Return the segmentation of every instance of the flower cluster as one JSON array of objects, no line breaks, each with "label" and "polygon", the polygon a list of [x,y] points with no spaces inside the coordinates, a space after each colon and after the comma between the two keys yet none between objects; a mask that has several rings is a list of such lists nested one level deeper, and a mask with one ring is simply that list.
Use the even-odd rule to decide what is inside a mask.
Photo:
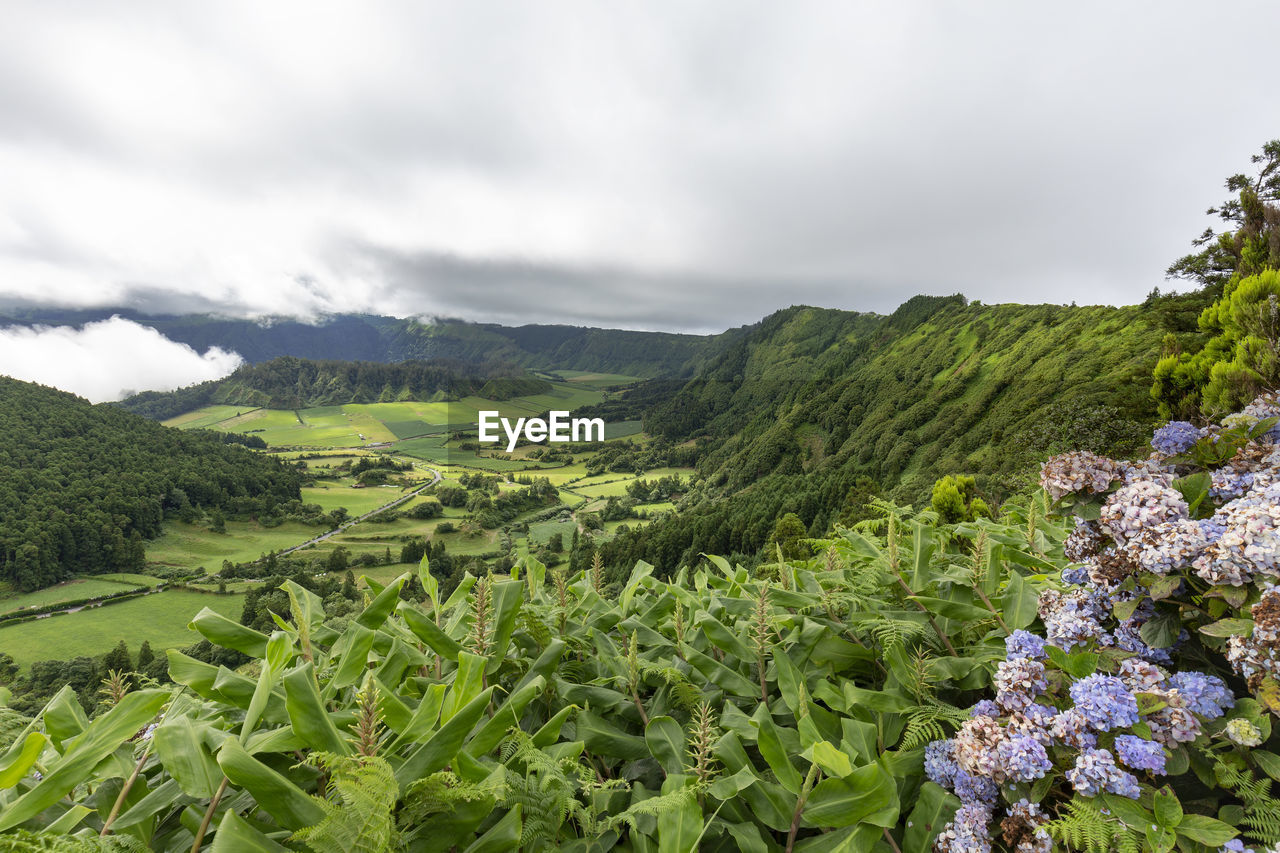
[{"label": "flower cluster", "polygon": [[[953,738],[928,745],[925,770],[931,780],[956,793],[964,805],[938,837],[937,851],[990,851],[995,820],[1005,849],[1034,853],[1051,850],[1045,806],[1026,799],[1030,790],[1044,791],[1049,777],[1063,778],[1077,797],[1111,795],[1137,799],[1169,773],[1169,757],[1194,742],[1247,750],[1263,743],[1263,730],[1243,712],[1217,724],[1237,702],[1221,677],[1199,671],[1175,671],[1175,656],[1204,622],[1236,615],[1251,621],[1252,629],[1230,636],[1207,630],[1202,644],[1219,651],[1256,693],[1264,680],[1280,678],[1280,424],[1259,436],[1258,420],[1280,416],[1280,402],[1261,398],[1243,412],[1204,429],[1187,422],[1172,422],[1154,433],[1151,458],[1127,464],[1086,452],[1055,455],[1042,468],[1041,484],[1055,501],[1069,497],[1078,517],[1062,548],[1073,565],[1062,572],[1063,586],[1041,591],[1037,610],[1045,635],[1017,629],[1006,638],[1006,659],[998,664],[993,679],[994,698],[979,701]],[[1218,460],[1206,476],[1190,477],[1205,460]],[[1238,853],[1249,849],[1235,840],[1221,849]],[[1174,604],[1194,600],[1194,610]],[[1081,658],[1097,661],[1077,669]]]},{"label": "flower cluster", "polygon": [[1152,448],[1158,453],[1164,456],[1170,456],[1183,453],[1190,449],[1202,435],[1201,430],[1189,422],[1183,421],[1173,421],[1156,430],[1151,441]]}]

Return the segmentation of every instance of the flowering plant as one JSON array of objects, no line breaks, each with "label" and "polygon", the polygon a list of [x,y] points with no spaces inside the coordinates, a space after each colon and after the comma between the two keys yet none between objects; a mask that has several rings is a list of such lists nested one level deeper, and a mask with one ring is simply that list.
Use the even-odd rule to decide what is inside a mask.
[{"label": "flowering plant", "polygon": [[1280,403],[1261,397],[1243,411],[1205,428],[1177,421],[1155,431],[1150,458],[1127,463],[1087,453],[1062,454],[1044,463],[1041,483],[1051,498],[1077,521],[1063,548],[1070,563],[1059,586],[1042,592],[1037,609],[1043,635],[1015,629],[993,679],[994,698],[979,701],[953,738],[932,742],[926,750],[925,771],[932,782],[954,792],[963,804],[935,842],[940,851],[990,851],[993,835],[1016,853],[1042,853],[1060,842],[1073,849],[1247,850],[1236,826],[1263,845],[1280,843],[1280,803],[1271,798],[1269,776],[1280,779],[1280,756],[1262,749],[1273,733],[1269,714],[1280,714],[1280,430]]}]

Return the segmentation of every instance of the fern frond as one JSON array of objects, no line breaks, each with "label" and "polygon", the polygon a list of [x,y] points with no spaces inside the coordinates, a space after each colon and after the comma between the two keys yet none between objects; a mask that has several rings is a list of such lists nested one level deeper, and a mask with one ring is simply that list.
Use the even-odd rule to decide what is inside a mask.
[{"label": "fern frond", "polygon": [[393,817],[399,790],[391,766],[384,760],[375,756],[354,757],[325,753],[312,753],[310,761],[331,775],[327,798],[315,798],[326,815],[318,824],[296,831],[292,837],[317,851],[349,851],[353,853],[379,853],[397,848],[398,834]]}]

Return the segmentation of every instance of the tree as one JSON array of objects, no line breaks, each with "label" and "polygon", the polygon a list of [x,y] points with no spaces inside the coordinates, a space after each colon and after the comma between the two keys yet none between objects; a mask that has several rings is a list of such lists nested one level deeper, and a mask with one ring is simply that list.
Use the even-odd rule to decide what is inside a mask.
[{"label": "tree", "polygon": [[137,661],[137,668],[141,671],[145,671],[148,666],[153,662],[155,656],[149,641],[144,640],[139,650]]},{"label": "tree", "polygon": [[940,522],[950,524],[974,520],[979,517],[990,518],[994,515],[985,501],[977,495],[976,481],[974,477],[965,475],[948,475],[936,481],[932,491],[931,507],[938,514]]},{"label": "tree", "polygon": [[215,508],[210,515],[210,530],[215,533],[226,533],[225,518],[223,512],[219,509]]},{"label": "tree", "polygon": [[808,531],[802,520],[794,513],[788,512],[777,521],[767,547],[769,554],[773,554],[776,549],[780,549],[784,559],[791,560],[808,558],[811,554],[810,548],[802,541],[808,536]]},{"label": "tree", "polygon": [[550,536],[546,547],[550,551],[558,553],[564,551],[563,534],[560,532],[556,532]]},{"label": "tree", "polygon": [[349,562],[349,551],[344,547],[339,546],[328,556],[326,567],[329,572],[341,572],[347,570]]},{"label": "tree", "polygon": [[16,676],[19,669],[12,656],[6,653],[0,652],[0,684],[11,684]]},{"label": "tree", "polygon": [[1166,277],[1191,280],[1212,288],[1221,288],[1234,276],[1248,276],[1280,267],[1280,139],[1265,143],[1261,153],[1251,156],[1251,162],[1257,166],[1257,175],[1234,174],[1226,180],[1226,189],[1235,195],[1216,207],[1209,208],[1205,214],[1218,217],[1230,226],[1219,233],[1209,226],[1192,244],[1201,250],[1177,259],[1166,271]]},{"label": "tree", "polygon": [[124,640],[120,640],[114,648],[104,656],[102,670],[108,672],[113,670],[121,672],[128,672],[133,670],[133,663],[127,646]]}]

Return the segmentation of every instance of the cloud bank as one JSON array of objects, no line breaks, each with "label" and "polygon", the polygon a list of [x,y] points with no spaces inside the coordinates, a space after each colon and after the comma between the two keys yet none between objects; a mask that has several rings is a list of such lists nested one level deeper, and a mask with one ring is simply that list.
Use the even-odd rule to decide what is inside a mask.
[{"label": "cloud bank", "polygon": [[1242,48],[1238,33],[1280,31],[1280,5],[1268,0],[1200,2],[1039,4],[1016,0],[971,4],[913,0],[889,4],[747,0],[525,3],[387,2],[375,3],[144,0],[126,5],[13,3],[0,38],[0,296],[67,305],[131,306],[150,311],[207,308],[242,316],[360,311],[677,329],[724,329],[794,302],[885,312],[915,293],[962,293],[984,301],[1139,302],[1208,223],[1202,212],[1225,196],[1221,183],[1276,133],[1273,51]]},{"label": "cloud bank", "polygon": [[155,330],[118,317],[86,324],[82,327],[11,327],[0,329],[0,374],[52,386],[83,396],[93,402],[117,400],[135,391],[148,390],[164,391],[227,375],[243,362],[238,354],[213,347],[201,355],[189,346],[171,340]]}]

